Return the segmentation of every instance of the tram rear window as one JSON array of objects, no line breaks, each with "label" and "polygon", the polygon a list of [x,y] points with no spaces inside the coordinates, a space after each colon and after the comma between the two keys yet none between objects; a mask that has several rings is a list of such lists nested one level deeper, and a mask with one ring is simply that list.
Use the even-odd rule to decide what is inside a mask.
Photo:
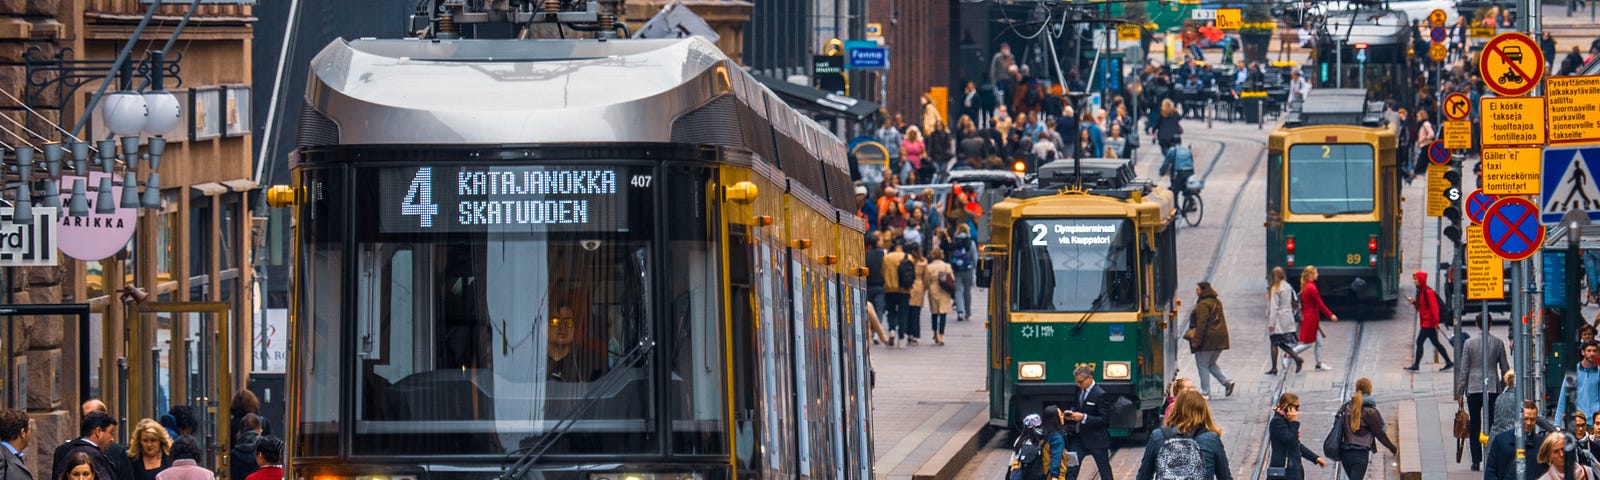
[{"label": "tram rear window", "polygon": [[1014,230],[1013,311],[1051,312],[1129,311],[1136,310],[1138,286],[1136,274],[1135,232],[1127,219],[1031,219],[1018,222]]},{"label": "tram rear window", "polygon": [[1299,144],[1290,147],[1288,157],[1288,204],[1291,212],[1297,214],[1360,214],[1373,212],[1375,202],[1375,157],[1373,147],[1368,144]]}]

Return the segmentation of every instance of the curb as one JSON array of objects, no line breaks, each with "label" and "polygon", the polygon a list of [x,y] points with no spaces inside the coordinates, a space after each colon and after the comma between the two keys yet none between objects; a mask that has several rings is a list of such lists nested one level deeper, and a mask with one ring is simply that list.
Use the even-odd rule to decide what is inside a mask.
[{"label": "curb", "polygon": [[1399,437],[1399,446],[1398,459],[1400,480],[1421,480],[1423,467],[1420,452],[1421,448],[1417,417],[1417,403],[1413,400],[1405,400],[1399,402],[1397,427],[1394,432]]},{"label": "curb", "polygon": [[956,474],[975,457],[981,443],[988,437],[988,415],[984,413],[973,417],[942,446],[929,462],[921,466],[913,476],[913,480],[953,480]]}]

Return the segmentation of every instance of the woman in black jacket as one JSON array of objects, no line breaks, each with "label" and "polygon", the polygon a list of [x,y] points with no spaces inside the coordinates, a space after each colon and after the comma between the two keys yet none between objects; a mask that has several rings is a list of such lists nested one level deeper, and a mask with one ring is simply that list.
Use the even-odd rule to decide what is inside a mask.
[{"label": "woman in black jacket", "polygon": [[1299,430],[1300,424],[1298,420],[1300,411],[1299,399],[1296,394],[1285,392],[1279,397],[1269,424],[1269,436],[1271,451],[1268,468],[1285,468],[1285,478],[1289,480],[1303,480],[1304,472],[1301,459],[1314,462],[1320,467],[1326,468],[1326,462],[1301,442]]}]

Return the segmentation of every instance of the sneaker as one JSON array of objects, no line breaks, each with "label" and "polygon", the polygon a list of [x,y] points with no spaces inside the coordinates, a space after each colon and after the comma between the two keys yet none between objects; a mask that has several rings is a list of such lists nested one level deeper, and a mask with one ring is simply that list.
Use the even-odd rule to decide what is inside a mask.
[{"label": "sneaker", "polygon": [[1263,374],[1270,376],[1279,374],[1277,370],[1271,370],[1266,372]]},{"label": "sneaker", "polygon": [[1332,369],[1331,368],[1322,363],[1319,362],[1316,366],[1314,370],[1317,371],[1329,371]]},{"label": "sneaker", "polygon": [[908,338],[905,343],[909,346],[915,346],[919,345],[918,339],[914,338]]},{"label": "sneaker", "polygon": [[1225,396],[1231,397],[1235,389],[1235,382],[1231,380],[1224,384],[1225,390]]},{"label": "sneaker", "polygon": [[1412,366],[1404,367],[1404,371],[1405,370],[1412,372],[1417,372],[1419,371],[1419,367],[1414,365]]},{"label": "sneaker", "polygon": [[1447,371],[1451,370],[1454,366],[1454,362],[1448,362],[1442,367],[1441,367],[1439,371]]},{"label": "sneaker", "polygon": [[1295,373],[1300,373],[1302,369],[1304,362],[1302,358],[1297,357],[1293,357],[1295,364]]}]

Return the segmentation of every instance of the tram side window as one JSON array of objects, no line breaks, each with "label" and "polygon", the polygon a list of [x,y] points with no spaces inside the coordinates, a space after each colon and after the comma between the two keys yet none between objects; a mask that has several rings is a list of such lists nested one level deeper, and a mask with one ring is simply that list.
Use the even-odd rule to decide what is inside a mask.
[{"label": "tram side window", "polygon": [[673,412],[673,450],[678,453],[713,454],[726,452],[726,392],[722,310],[720,248],[716,235],[714,209],[707,208],[711,201],[707,194],[714,182],[711,169],[685,169],[668,172],[666,193],[669,198],[665,204],[676,206],[666,211],[670,221],[666,222],[670,266],[667,271],[669,329],[672,370],[670,386],[676,406]]},{"label": "tram side window", "polygon": [[1288,185],[1289,208],[1292,213],[1329,215],[1370,213],[1374,210],[1376,181],[1374,149],[1370,144],[1300,144],[1289,147],[1288,157]]},{"label": "tram side window", "polygon": [[300,318],[308,320],[296,322],[293,334],[297,364],[293,375],[298,375],[304,393],[299,397],[298,438],[295,455],[301,457],[336,456],[339,452],[340,401],[344,394],[339,353],[342,344],[343,308],[343,276],[344,256],[340,246],[346,203],[341,173],[330,168],[304,171],[301,183],[306,189],[321,194],[308,196],[300,206],[298,240],[309,253],[299,257],[300,269],[308,273],[299,281]]}]

